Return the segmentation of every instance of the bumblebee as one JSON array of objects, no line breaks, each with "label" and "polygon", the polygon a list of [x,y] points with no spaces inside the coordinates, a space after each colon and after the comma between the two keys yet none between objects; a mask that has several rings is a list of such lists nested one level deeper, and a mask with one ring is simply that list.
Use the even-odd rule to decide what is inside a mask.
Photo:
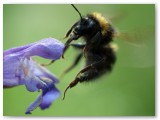
[{"label": "bumblebee", "polygon": [[[78,12],[80,16],[80,20],[75,23],[68,31],[64,37],[69,39],[65,42],[64,54],[69,47],[69,46],[73,46],[73,47],[78,49],[81,50],[81,53],[77,55],[76,59],[73,63],[64,73],[66,73],[76,66],[84,54],[85,60],[85,65],[83,69],[79,71],[75,78],[68,86],[65,90],[63,99],[65,98],[65,94],[68,89],[73,87],[80,83],[92,81],[106,73],[112,72],[111,71],[116,61],[116,54],[115,49],[112,44],[113,39],[116,32],[110,22],[100,13],[96,12],[89,14],[86,16],[82,17],[81,14],[76,7],[72,4],[72,5],[77,12]],[[75,41],[79,39],[81,36],[85,42],[85,44],[74,44],[70,42]]]}]

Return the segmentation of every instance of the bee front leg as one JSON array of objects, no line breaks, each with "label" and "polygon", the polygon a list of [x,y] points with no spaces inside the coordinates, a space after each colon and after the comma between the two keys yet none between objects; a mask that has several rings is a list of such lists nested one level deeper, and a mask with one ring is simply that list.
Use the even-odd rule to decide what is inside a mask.
[{"label": "bee front leg", "polygon": [[41,66],[48,66],[55,62],[55,60],[51,60],[49,63],[45,64],[41,64]]},{"label": "bee front leg", "polygon": [[86,44],[78,43],[71,43],[70,45],[76,49],[81,50],[86,46]]},{"label": "bee front leg", "polygon": [[[76,57],[72,65],[65,70],[62,74],[61,77],[65,76],[63,75],[67,73],[71,70],[78,64],[82,57],[83,53],[81,51]],[[77,49],[81,49],[80,50],[84,48],[85,46],[85,44],[81,44],[75,43],[74,44],[70,44],[71,46]]]},{"label": "bee front leg", "polygon": [[75,67],[79,62],[82,57],[82,52],[78,54],[75,59],[72,65],[65,70],[60,77],[61,78],[67,73]]},{"label": "bee front leg", "polygon": [[72,30],[77,24],[77,22],[69,29],[64,37],[65,38],[67,38],[72,31]]}]

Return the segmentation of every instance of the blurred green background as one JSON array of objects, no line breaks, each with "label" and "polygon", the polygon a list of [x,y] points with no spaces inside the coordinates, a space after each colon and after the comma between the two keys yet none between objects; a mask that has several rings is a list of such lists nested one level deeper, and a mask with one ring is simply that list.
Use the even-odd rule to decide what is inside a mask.
[{"label": "blurred green background", "polygon": [[[124,31],[134,38],[128,38],[128,40],[132,39],[143,41],[144,45],[137,45],[131,44],[117,38],[114,42],[119,45],[119,50],[117,52],[117,61],[111,74],[103,76],[96,81],[85,84],[79,84],[75,87],[69,90],[67,93],[66,99],[62,102],[63,92],[69,83],[73,80],[75,76],[84,65],[83,59],[80,64],[62,78],[57,86],[62,93],[59,99],[54,102],[50,108],[43,111],[38,108],[31,113],[33,114],[27,116],[154,116],[155,114],[155,37],[154,33],[155,23],[155,4],[115,4],[110,5],[100,4],[91,4],[81,5],[77,4],[76,6],[83,15],[95,11],[103,13],[103,15],[109,18],[114,18],[112,23],[120,32]],[[14,47],[34,42],[42,39],[43,38],[52,37],[60,40],[64,43],[63,37],[67,31],[79,18],[79,16],[75,10],[68,4],[61,5],[53,4],[44,5],[10,4],[4,4],[3,7],[4,12],[3,23],[4,40],[3,41],[4,50]],[[20,86],[13,88],[3,90],[3,104],[4,116],[26,116],[24,113],[29,104],[34,101],[39,93],[35,92],[34,93],[28,92],[24,86]],[[62,59],[47,67],[52,72],[59,77],[65,68],[67,68],[72,62],[77,52],[72,48],[70,48],[65,55],[65,60]],[[37,58],[40,63],[46,63],[50,61],[41,58]],[[136,32],[141,34],[140,40],[135,34]]]}]

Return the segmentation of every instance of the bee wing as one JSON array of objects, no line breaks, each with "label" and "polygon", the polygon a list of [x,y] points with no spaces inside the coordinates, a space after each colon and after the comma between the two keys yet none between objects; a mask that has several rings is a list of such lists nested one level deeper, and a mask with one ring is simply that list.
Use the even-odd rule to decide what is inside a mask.
[{"label": "bee wing", "polygon": [[113,14],[108,16],[107,18],[109,18],[109,21],[112,23],[116,23],[121,21],[119,20],[123,20],[127,15],[127,13],[128,12],[119,10],[118,13],[116,10],[116,14],[115,12],[113,16]]},{"label": "bee wing", "polygon": [[130,31],[127,33],[128,32],[123,32],[117,36],[117,38],[123,40],[123,42],[117,41],[119,45],[119,52],[118,50],[119,56],[119,61],[121,61],[122,65],[136,67],[150,67],[155,65],[155,37],[154,32],[155,34],[153,27],[147,27],[148,29],[141,28],[141,29]]},{"label": "bee wing", "polygon": [[151,41],[151,38],[154,42],[154,39],[153,39],[155,35],[155,30],[153,26],[148,26],[146,27],[135,29],[128,31],[124,32],[126,31],[119,32],[121,33],[117,32],[115,35],[115,37],[118,39],[122,40],[127,43],[130,44],[137,46],[145,45],[150,38]]}]

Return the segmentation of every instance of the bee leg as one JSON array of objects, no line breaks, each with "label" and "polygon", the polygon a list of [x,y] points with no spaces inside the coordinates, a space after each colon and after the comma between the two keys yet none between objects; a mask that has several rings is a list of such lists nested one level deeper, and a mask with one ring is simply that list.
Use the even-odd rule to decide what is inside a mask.
[{"label": "bee leg", "polygon": [[76,76],[76,78],[81,74],[89,70],[90,69],[94,69],[92,68],[96,69],[96,66],[100,64],[102,64],[102,63],[105,59],[104,58],[102,59],[101,60],[91,64],[86,67],[79,72]]},{"label": "bee leg", "polygon": [[41,64],[41,66],[48,66],[55,62],[55,60],[51,60],[49,63],[45,64]]},{"label": "bee leg", "polygon": [[72,81],[65,90],[64,93],[63,101],[65,99],[65,95],[68,89],[73,87],[77,85],[78,82],[83,82],[84,80],[84,78],[78,75],[80,75],[80,74],[85,72],[89,70],[94,68],[95,69],[97,65],[102,64],[102,62],[106,59],[101,59],[101,60],[94,63],[90,65],[89,65],[80,71],[77,75],[75,79],[75,80]]},{"label": "bee leg", "polygon": [[77,21],[68,31],[64,37],[65,38],[67,38],[72,31],[72,29],[77,25]]},{"label": "bee leg", "polygon": [[65,99],[65,95],[68,89],[73,87],[77,85],[77,84],[79,81],[80,83],[79,78],[77,78],[71,82],[65,90],[64,92],[63,101]]},{"label": "bee leg", "polygon": [[78,54],[75,59],[72,65],[65,70],[62,74],[61,77],[63,77],[65,73],[66,74],[67,73],[75,67],[79,62],[82,57],[82,52]]},{"label": "bee leg", "polygon": [[[71,44],[71,46],[73,46],[75,48],[79,49],[83,49],[85,46],[85,44],[78,44],[74,43],[76,44]],[[52,64],[52,62],[53,64],[55,60],[51,60],[49,63],[45,64],[41,64],[41,66],[48,66]],[[67,50],[69,47],[67,47],[64,51],[62,57],[63,58],[64,58],[64,54]],[[78,61],[77,62],[80,60],[77,60],[79,57],[77,56],[75,61],[76,63],[76,60]]]},{"label": "bee leg", "polygon": [[76,49],[80,49],[79,50],[84,48],[86,45],[87,44],[75,43],[71,43],[73,44],[69,44]]},{"label": "bee leg", "polygon": [[[78,54],[75,59],[72,65],[68,68],[62,73],[61,77],[75,67],[79,62],[82,57],[82,52]],[[71,43],[73,44],[69,44],[72,46],[77,49],[83,49],[85,46],[85,44]]]}]

